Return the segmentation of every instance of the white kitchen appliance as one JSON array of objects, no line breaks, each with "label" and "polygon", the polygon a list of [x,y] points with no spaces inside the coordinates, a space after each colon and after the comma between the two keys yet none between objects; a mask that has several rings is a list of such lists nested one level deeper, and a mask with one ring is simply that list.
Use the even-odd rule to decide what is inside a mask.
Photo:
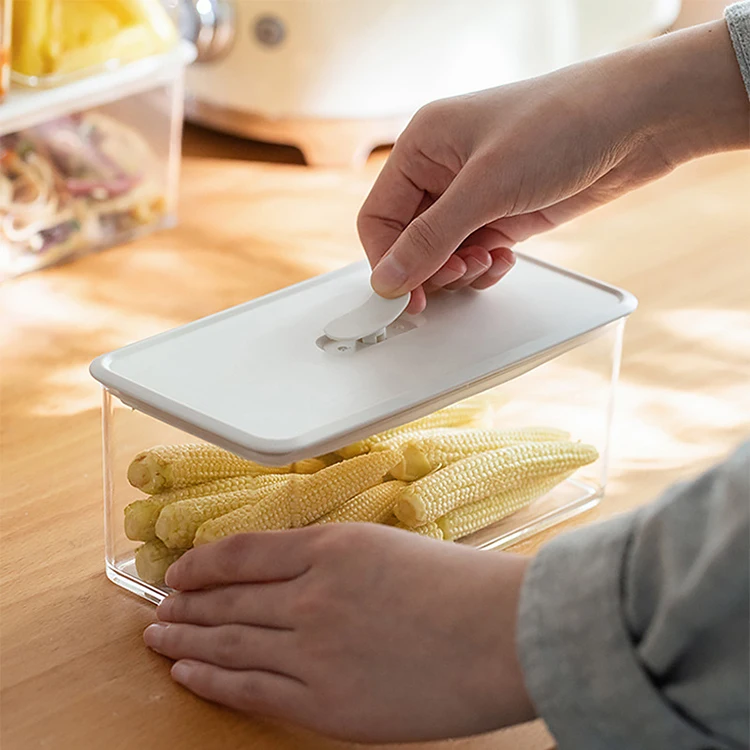
[{"label": "white kitchen appliance", "polygon": [[643,40],[669,28],[680,10],[679,0],[341,0],[178,0],[182,33],[199,48],[198,60],[187,73],[187,119],[218,129],[256,139],[298,146],[310,165],[342,165],[361,163],[375,146],[393,142],[415,111],[427,102],[536,75]]}]

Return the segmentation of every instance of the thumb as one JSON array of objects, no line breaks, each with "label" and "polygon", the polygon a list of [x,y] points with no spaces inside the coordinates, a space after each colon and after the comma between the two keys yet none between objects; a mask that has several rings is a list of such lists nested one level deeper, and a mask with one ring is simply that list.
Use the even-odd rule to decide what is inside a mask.
[{"label": "thumb", "polygon": [[372,273],[371,284],[375,292],[385,297],[396,297],[413,291],[440,269],[461,244],[465,238],[488,221],[484,208],[476,198],[478,193],[483,192],[478,179],[474,178],[464,168],[435,203],[411,221],[376,265]]}]

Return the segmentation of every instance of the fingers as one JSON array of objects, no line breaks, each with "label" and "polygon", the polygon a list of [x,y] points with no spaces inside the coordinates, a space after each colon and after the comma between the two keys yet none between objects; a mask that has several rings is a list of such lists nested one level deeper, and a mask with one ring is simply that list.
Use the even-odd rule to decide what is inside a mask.
[{"label": "fingers", "polygon": [[394,151],[387,160],[362,207],[357,220],[357,227],[360,239],[371,266],[374,267],[380,259],[388,250],[415,215],[425,195],[424,190],[407,178],[397,165],[398,154]]},{"label": "fingers", "polygon": [[168,587],[181,591],[194,590],[235,583],[291,580],[300,576],[309,568],[310,563],[306,555],[307,546],[304,541],[316,533],[315,528],[234,535],[219,541],[189,550],[168,569],[165,581]]},{"label": "fingers", "polygon": [[360,238],[371,266],[374,267],[412,220],[433,203],[432,195],[441,195],[455,176],[450,169],[426,157],[413,143],[421,139],[414,133],[415,127],[411,125],[398,141],[375,182],[359,213],[357,226]]},{"label": "fingers", "polygon": [[460,279],[466,274],[467,268],[466,262],[457,254],[451,256],[445,264],[423,285],[426,292],[428,293],[444,287]]},{"label": "fingers", "polygon": [[490,252],[492,259],[492,264],[489,270],[471,283],[472,288],[479,290],[487,289],[498,282],[511,270],[515,263],[516,257],[514,253],[508,248],[498,248]]},{"label": "fingers", "polygon": [[492,265],[492,258],[489,252],[481,247],[466,247],[460,249],[457,254],[465,263],[467,269],[465,274],[461,278],[454,282],[445,286],[445,288],[452,291],[460,289],[468,286],[490,269]]},{"label": "fingers", "polygon": [[371,278],[371,283],[376,292],[387,297],[394,297],[411,291],[435,274],[469,235],[487,222],[487,217],[480,201],[467,199],[467,195],[476,195],[478,178],[470,168],[465,167],[439,198],[421,214],[414,218],[397,238],[389,250],[376,265]]},{"label": "fingers", "polygon": [[213,627],[204,627],[195,625],[157,623],[149,626],[144,632],[144,643],[155,651],[171,659],[193,659],[218,666],[235,669],[269,669],[275,671],[282,670],[289,659],[292,635],[290,631],[230,624]]},{"label": "fingers", "polygon": [[410,301],[406,309],[406,313],[414,315],[420,313],[426,308],[426,294],[424,288],[420,286],[412,292]]},{"label": "fingers", "polygon": [[171,673],[174,680],[202,698],[248,713],[256,713],[277,718],[292,718],[300,712],[308,698],[308,692],[304,684],[294,678],[269,671],[255,670],[246,671],[227,669],[193,660],[182,660],[173,665]]},{"label": "fingers", "polygon": [[156,611],[157,617],[161,622],[184,623],[205,626],[214,626],[229,623],[253,625],[275,628],[290,628],[293,624],[289,609],[290,600],[294,597],[293,583],[285,582],[233,585],[200,591],[187,592],[170,595],[160,603]]}]

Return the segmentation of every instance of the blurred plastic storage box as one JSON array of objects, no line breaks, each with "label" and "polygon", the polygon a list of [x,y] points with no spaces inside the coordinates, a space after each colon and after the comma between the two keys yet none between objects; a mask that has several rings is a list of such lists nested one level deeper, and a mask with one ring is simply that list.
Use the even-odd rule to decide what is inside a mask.
[{"label": "blurred plastic storage box", "polygon": [[0,281],[128,240],[175,223],[183,115],[183,88],[185,67],[194,59],[195,49],[185,42],[170,51],[55,88],[40,90],[14,88],[0,109]]}]

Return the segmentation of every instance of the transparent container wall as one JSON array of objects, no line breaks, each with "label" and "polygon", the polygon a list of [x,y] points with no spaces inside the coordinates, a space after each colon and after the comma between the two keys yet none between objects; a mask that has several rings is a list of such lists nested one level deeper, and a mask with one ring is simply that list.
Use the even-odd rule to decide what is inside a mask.
[{"label": "transparent container wall", "polygon": [[123,243],[143,234],[174,223],[182,121],[182,82],[184,74],[181,70],[173,82],[101,106],[48,121],[30,128],[0,136],[0,173],[9,190],[7,200],[0,208],[0,281],[116,244]]},{"label": "transparent container wall", "polygon": [[[523,509],[464,538],[459,542],[485,549],[503,548],[590,508],[601,499],[606,482],[607,457],[613,398],[618,372],[624,320],[603,328],[578,347],[483,394],[492,405],[495,427],[502,429],[536,426],[554,427],[568,431],[574,439],[594,445],[600,454],[597,461],[576,471],[570,478]],[[135,454],[154,445],[178,443],[201,443],[199,439],[127,407],[105,389],[103,411],[107,574],[115,583],[154,602],[161,601],[168,589],[140,581],[135,568],[134,553],[141,543],[128,540],[123,529],[124,508],[132,501],[146,496],[131,487],[127,480],[127,469]]]},{"label": "transparent container wall", "polygon": [[500,429],[545,426],[561,429],[570,433],[572,439],[595,446],[599,454],[598,460],[578,470],[567,480],[523,509],[502,520],[463,539],[465,543],[485,549],[504,548],[589,509],[599,502],[606,486],[609,443],[613,402],[619,371],[623,332],[625,323],[624,319],[603,328],[585,343],[490,391],[496,403],[495,426]]}]

